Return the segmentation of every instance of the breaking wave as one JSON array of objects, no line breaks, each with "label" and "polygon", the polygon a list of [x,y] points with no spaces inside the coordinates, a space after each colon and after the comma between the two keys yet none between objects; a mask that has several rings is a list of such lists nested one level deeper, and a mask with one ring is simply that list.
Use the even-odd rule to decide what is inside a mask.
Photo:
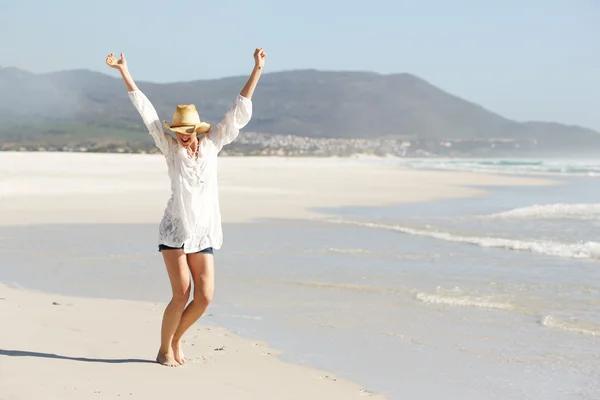
[{"label": "breaking wave", "polygon": [[596,336],[600,336],[600,325],[595,323],[575,318],[565,319],[561,319],[555,316],[547,315],[540,320],[540,324],[546,327],[564,330],[565,331],[589,335]]},{"label": "breaking wave", "polygon": [[416,168],[425,168],[445,170],[455,170],[488,173],[521,174],[544,174],[577,176],[600,176],[600,163],[596,160],[560,160],[556,159],[552,160],[541,160],[489,159],[485,160],[469,159],[419,159],[421,160],[399,161],[400,165],[404,165]]},{"label": "breaking wave", "polygon": [[482,217],[488,219],[575,219],[593,219],[600,218],[600,204],[566,204],[558,203],[560,204],[537,205],[521,208],[514,209],[509,211],[489,215]]},{"label": "breaking wave", "polygon": [[426,303],[439,304],[451,306],[472,307],[496,310],[513,310],[514,306],[508,303],[501,302],[489,296],[475,296],[467,295],[450,291],[439,290],[434,293],[421,292],[416,294],[416,299]]},{"label": "breaking wave", "polygon": [[446,241],[470,244],[485,248],[495,248],[508,250],[529,252],[533,253],[567,258],[588,259],[600,260],[600,243],[591,241],[578,243],[565,243],[556,241],[544,240],[524,240],[479,236],[468,236],[429,229],[410,228],[398,225],[389,225],[377,223],[342,220],[328,220],[331,222],[350,224],[373,228],[386,229],[411,235],[428,237]]}]

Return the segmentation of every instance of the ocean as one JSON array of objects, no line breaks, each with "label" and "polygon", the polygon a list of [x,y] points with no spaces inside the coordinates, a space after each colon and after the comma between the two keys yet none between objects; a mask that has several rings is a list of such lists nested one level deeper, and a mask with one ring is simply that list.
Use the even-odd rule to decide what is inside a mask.
[{"label": "ocean", "polygon": [[559,158],[545,159],[533,158],[511,159],[460,159],[423,158],[419,159],[393,160],[394,164],[420,168],[450,170],[454,170],[509,174],[532,174],[536,175],[545,174],[550,174],[562,176],[581,176],[596,177],[600,176],[600,164],[597,159],[573,158]]},{"label": "ocean", "polygon": [[[251,224],[225,224],[225,247],[216,254],[216,297],[202,323],[222,325],[243,336],[265,340],[287,360],[331,371],[337,376],[352,379],[374,392],[387,394],[390,399],[600,399],[600,192],[599,183],[600,162],[560,160],[386,160],[378,161],[408,167],[545,176],[560,182],[554,186],[528,187],[490,187],[484,196],[384,207],[354,207],[316,210],[327,216],[325,221],[269,220]],[[0,228],[0,280],[24,287],[73,295],[156,301],[167,301],[170,292],[162,261],[155,247],[156,225],[62,225]],[[29,242],[42,245],[32,251]]]}]

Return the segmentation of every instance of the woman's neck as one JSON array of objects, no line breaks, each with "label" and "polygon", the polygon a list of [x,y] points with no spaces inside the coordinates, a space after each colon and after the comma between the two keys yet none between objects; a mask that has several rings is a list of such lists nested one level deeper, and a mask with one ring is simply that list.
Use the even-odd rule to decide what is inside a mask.
[{"label": "woman's neck", "polygon": [[187,153],[190,158],[194,159],[197,157],[198,153],[199,143],[198,139],[195,139],[186,149]]}]

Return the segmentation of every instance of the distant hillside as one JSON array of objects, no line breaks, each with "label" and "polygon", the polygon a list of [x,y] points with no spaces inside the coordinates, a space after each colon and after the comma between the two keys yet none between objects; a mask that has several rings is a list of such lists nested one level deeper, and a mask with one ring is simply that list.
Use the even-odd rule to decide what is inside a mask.
[{"label": "distant hillside", "polygon": [[[254,96],[255,113],[247,131],[317,137],[350,138],[405,137],[424,139],[459,139],[520,138],[537,139],[543,148],[582,147],[600,144],[600,134],[589,129],[553,123],[532,122],[522,123],[507,119],[477,105],[445,92],[411,74],[384,75],[364,72],[326,72],[311,70],[265,73]],[[100,73],[82,70],[43,74],[34,74],[13,68],[2,68],[0,74],[0,141],[19,141],[47,143],[79,142],[89,140],[100,142],[148,142],[148,137],[138,115],[129,100],[121,80]],[[248,78],[244,76],[220,79],[167,84],[136,82],[154,104],[161,118],[170,120],[175,104],[195,103],[204,119],[214,123],[219,121]]]}]

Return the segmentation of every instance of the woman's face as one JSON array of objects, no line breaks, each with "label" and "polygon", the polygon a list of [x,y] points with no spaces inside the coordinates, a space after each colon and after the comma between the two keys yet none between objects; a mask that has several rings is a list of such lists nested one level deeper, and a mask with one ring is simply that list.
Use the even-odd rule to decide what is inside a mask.
[{"label": "woman's face", "polygon": [[176,132],[176,135],[179,142],[183,147],[190,147],[196,140],[197,142],[196,134],[194,133],[184,133]]}]

